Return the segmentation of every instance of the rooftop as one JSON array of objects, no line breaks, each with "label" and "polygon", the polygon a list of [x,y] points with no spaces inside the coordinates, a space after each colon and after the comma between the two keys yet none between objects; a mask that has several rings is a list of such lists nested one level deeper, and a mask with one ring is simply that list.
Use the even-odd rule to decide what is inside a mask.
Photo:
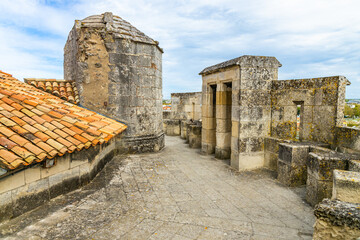
[{"label": "rooftop", "polygon": [[125,125],[116,121],[68,102],[60,98],[38,89],[31,85],[22,82],[14,78],[10,74],[0,71],[0,168],[6,171],[9,171],[59,156],[106,142],[126,129]]},{"label": "rooftop", "polygon": [[79,96],[77,88],[75,84],[75,81],[64,80],[60,79],[52,79],[32,78],[25,78],[25,83],[31,84],[37,88],[47,92],[56,96],[71,103],[78,104],[79,102]]},{"label": "rooftop", "polygon": [[282,66],[280,62],[274,57],[262,56],[255,56],[245,55],[240,57],[236,58],[217,64],[206,68],[199,73],[199,75],[205,75],[210,74],[229,67],[236,66],[236,65],[244,67],[249,65],[254,66],[261,66],[263,65],[269,67],[268,65],[273,65],[274,69],[275,67],[277,68]]},{"label": "rooftop", "polygon": [[77,26],[85,27],[90,28],[105,28],[109,31],[114,33],[115,37],[132,40],[132,41],[145,43],[154,45],[158,46],[159,43],[146,35],[142,32],[120,17],[112,14],[111,12],[107,12],[100,15],[93,15],[86,18],[82,20],[76,20]]}]

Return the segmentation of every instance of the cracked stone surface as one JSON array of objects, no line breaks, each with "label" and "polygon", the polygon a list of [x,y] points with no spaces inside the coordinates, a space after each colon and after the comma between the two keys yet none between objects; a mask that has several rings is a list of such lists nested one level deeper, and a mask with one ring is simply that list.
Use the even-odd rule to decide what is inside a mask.
[{"label": "cracked stone surface", "polygon": [[115,239],[311,239],[315,220],[312,208],[304,202],[304,188],[286,188],[278,183],[271,172],[264,170],[248,172],[236,172],[228,166],[228,162],[217,160],[212,156],[201,156],[199,150],[191,149],[178,137],[166,137],[166,149],[157,153],[115,157],[91,183],[81,189],[59,197],[32,211],[0,225],[0,235],[1,239]]}]

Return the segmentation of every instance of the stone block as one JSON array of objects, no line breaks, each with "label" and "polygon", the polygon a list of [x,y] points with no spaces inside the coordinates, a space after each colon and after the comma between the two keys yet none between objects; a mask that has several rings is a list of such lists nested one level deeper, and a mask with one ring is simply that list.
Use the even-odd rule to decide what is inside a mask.
[{"label": "stone block", "polygon": [[205,155],[209,155],[214,153],[215,151],[215,145],[210,143],[207,143],[202,141],[201,144],[201,153]]},{"label": "stone block", "polygon": [[18,188],[25,185],[25,175],[24,171],[20,171],[20,172],[15,173],[4,178],[0,179],[0,193],[3,193],[9,191],[13,189]]},{"label": "stone block", "polygon": [[258,152],[254,153],[239,153],[238,158],[238,159],[231,160],[231,166],[236,168],[236,169],[240,171],[243,170],[250,170],[263,167],[264,165],[264,152]]},{"label": "stone block", "polygon": [[25,169],[24,171],[25,173],[25,183],[28,184],[35,181],[39,180],[41,177],[40,170],[41,172],[41,167],[39,166],[33,166],[35,167]]},{"label": "stone block", "polygon": [[64,155],[64,156],[56,158],[56,164],[53,166],[49,168],[41,168],[41,178],[44,178],[58,173],[69,169],[70,167],[70,156],[66,155]]},{"label": "stone block", "polygon": [[280,182],[287,186],[292,186],[290,187],[305,185],[306,183],[307,175],[306,166],[307,156],[309,152],[309,145],[303,145],[294,143],[292,144],[284,143],[280,143],[279,146],[278,160],[277,167],[278,175],[277,177]]},{"label": "stone block", "polygon": [[306,167],[306,164],[307,156],[309,152],[309,146],[307,145],[294,144],[284,143],[280,143],[279,146],[279,159],[292,166],[302,166]]},{"label": "stone block", "polygon": [[186,120],[182,120],[181,122],[180,129],[180,135],[182,139],[187,139],[187,122]]},{"label": "stone block", "polygon": [[87,158],[86,160],[71,160],[70,165],[70,169],[74,168],[81,165],[89,163],[88,162]]},{"label": "stone block", "polygon": [[239,139],[236,137],[231,137],[231,149],[238,151],[239,147]]},{"label": "stone block", "polygon": [[350,160],[349,163],[349,171],[358,172],[360,172],[360,160]]},{"label": "stone block", "polygon": [[277,171],[278,154],[271,152],[267,152],[266,150],[265,154],[264,163],[264,167],[265,167],[271,170],[276,171]]},{"label": "stone block", "polygon": [[232,135],[232,137],[234,137],[238,138],[239,136],[239,122],[235,121],[232,121],[231,129]]},{"label": "stone block", "polygon": [[189,143],[190,148],[201,148],[201,143],[202,137],[201,124],[197,123],[199,124],[193,124],[189,125],[188,129]]},{"label": "stone block", "polygon": [[[216,118],[219,119],[227,119],[229,114],[227,110],[227,106],[225,105],[216,105]],[[228,118],[231,118],[231,114],[230,117]]]},{"label": "stone block", "polygon": [[163,120],[163,126],[165,134],[171,136],[179,136],[180,134],[180,120],[165,119],[167,120]]},{"label": "stone block", "polygon": [[214,146],[215,146],[216,142],[216,133],[214,129],[211,130],[207,129],[202,129],[202,142],[204,143],[208,143]]},{"label": "stone block", "polygon": [[315,177],[313,175],[309,174],[309,170],[308,172],[306,186],[306,201],[312,206],[314,206],[326,198],[331,198],[332,194],[332,188],[333,184],[332,181],[323,181],[319,180]]},{"label": "stone block", "polygon": [[343,202],[342,201],[325,199],[315,207],[314,213],[316,218],[316,222],[314,226],[313,240],[320,240],[324,239],[328,240],[349,239],[359,239],[360,233],[360,205],[358,204]]},{"label": "stone block", "polygon": [[220,148],[229,148],[231,145],[231,136],[230,132],[226,133],[221,133],[217,132],[216,135],[216,146]]},{"label": "stone block", "polygon": [[335,152],[323,153],[317,153],[311,152],[308,154],[307,169],[306,196],[306,200],[312,205],[314,205],[321,201],[325,198],[331,198],[333,185],[333,171],[337,169],[342,170],[347,170],[348,164],[347,155],[340,154]]},{"label": "stone block", "polygon": [[1,222],[5,220],[10,219],[13,217],[13,204],[11,195],[11,191],[8,191],[4,193],[0,193],[0,201],[1,205],[0,206],[0,222]]},{"label": "stone block", "polygon": [[220,147],[216,146],[215,149],[215,158],[220,159],[230,159],[231,155],[231,148],[229,147]]},{"label": "stone block", "polygon": [[202,119],[202,123],[203,129],[215,129],[216,125],[216,119],[214,118],[209,118],[205,117]]},{"label": "stone block", "polygon": [[309,153],[309,157],[307,163],[307,167],[311,175],[316,176],[319,180],[328,181],[332,181],[333,177],[333,170],[337,169],[342,170],[346,170],[348,166],[348,161],[345,157],[345,156],[338,153],[332,152],[328,152],[330,153]]},{"label": "stone block", "polygon": [[332,199],[334,199],[346,202],[356,203],[360,203],[360,172],[356,172],[339,170],[334,170],[333,175],[333,190]]}]

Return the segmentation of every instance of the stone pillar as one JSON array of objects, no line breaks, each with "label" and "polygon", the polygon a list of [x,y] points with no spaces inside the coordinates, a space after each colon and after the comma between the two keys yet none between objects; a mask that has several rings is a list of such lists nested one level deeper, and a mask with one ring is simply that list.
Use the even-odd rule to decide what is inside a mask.
[{"label": "stone pillar", "polygon": [[128,126],[123,138],[119,145],[120,150],[132,152],[146,152],[157,151],[164,147],[164,141],[162,107],[162,50],[155,41],[141,32],[119,17],[108,13],[91,16],[81,21],[77,20],[69,35],[64,51],[64,74],[66,80],[75,80],[80,96],[80,104],[87,108],[100,113],[124,123]]},{"label": "stone pillar", "polygon": [[[274,57],[244,56],[241,58],[240,67],[239,96],[238,103],[239,107],[238,120],[239,123],[238,128],[238,158],[231,158],[231,165],[237,169],[241,170],[252,169],[264,166],[264,137],[270,136],[271,116],[271,88],[272,80],[278,80],[278,69],[281,65]],[[232,100],[236,101],[237,99]]]},{"label": "stone pillar", "polygon": [[181,120],[181,124],[180,131],[181,131],[180,136],[182,139],[187,139],[187,120]]},{"label": "stone pillar", "polygon": [[188,134],[189,138],[189,147],[192,148],[201,148],[201,131],[202,127],[200,122],[195,122],[197,123],[191,124],[189,125],[188,130],[189,130]]},{"label": "stone pillar", "polygon": [[202,107],[202,145],[201,152],[204,154],[211,154],[215,152],[216,140],[216,120],[214,110],[215,112],[216,104],[214,107],[214,93],[215,89],[205,83],[205,85],[203,84]]},{"label": "stone pillar", "polygon": [[215,157],[221,159],[226,159],[230,158],[231,152],[231,104],[232,106],[231,97],[231,87],[229,87],[223,83],[217,84],[216,101],[216,138]]},{"label": "stone pillar", "polygon": [[277,171],[278,175],[277,178],[279,181],[287,186],[293,187],[298,186],[305,185],[307,177],[306,162],[308,156],[309,150],[309,145],[298,143],[279,143],[279,150],[277,167]]},{"label": "stone pillar", "polygon": [[339,153],[331,152],[325,153],[319,152],[317,153],[311,152],[308,154],[307,167],[306,198],[307,202],[311,205],[314,206],[325,198],[331,198],[332,194],[333,182],[333,171],[336,169],[342,170],[346,170],[348,165],[348,161],[347,156]]}]

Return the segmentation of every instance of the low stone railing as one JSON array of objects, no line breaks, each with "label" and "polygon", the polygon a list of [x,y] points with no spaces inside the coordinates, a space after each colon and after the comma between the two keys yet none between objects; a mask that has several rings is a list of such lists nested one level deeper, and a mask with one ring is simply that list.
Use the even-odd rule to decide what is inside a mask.
[{"label": "low stone railing", "polygon": [[313,240],[324,240],[353,239],[358,239],[360,236],[360,204],[351,203],[334,200],[325,199],[315,207],[314,213],[316,217],[316,222],[314,226]]}]

